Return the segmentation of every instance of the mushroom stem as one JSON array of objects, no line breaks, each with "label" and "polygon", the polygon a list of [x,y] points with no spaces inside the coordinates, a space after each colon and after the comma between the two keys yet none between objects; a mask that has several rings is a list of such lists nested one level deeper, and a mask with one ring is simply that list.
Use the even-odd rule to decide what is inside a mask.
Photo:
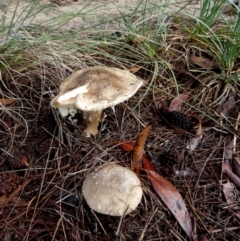
[{"label": "mushroom stem", "polygon": [[96,136],[98,133],[98,127],[101,117],[101,115],[102,111],[88,111],[83,113],[83,116],[87,124],[87,128],[84,130],[84,134],[88,137],[92,136],[90,135]]}]

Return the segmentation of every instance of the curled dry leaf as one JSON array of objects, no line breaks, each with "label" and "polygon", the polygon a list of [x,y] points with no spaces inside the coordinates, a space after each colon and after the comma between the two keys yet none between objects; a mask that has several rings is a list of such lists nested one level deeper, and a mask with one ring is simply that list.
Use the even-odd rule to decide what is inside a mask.
[{"label": "curled dry leaf", "polygon": [[202,126],[200,122],[199,125],[199,126],[197,131],[195,135],[197,136],[195,137],[193,137],[190,141],[190,143],[186,146],[186,150],[187,149],[191,151],[195,150],[198,145],[200,142],[202,138]]},{"label": "curled dry leaf", "polygon": [[141,67],[135,66],[132,67],[127,70],[134,74],[135,73],[141,69]]},{"label": "curled dry leaf", "polygon": [[136,143],[134,147],[133,156],[133,169],[136,173],[140,173],[140,172],[142,168],[142,159],[144,151],[144,146],[147,138],[152,128],[152,126],[147,126],[139,135],[137,138]]},{"label": "curled dry leaf", "polygon": [[[144,166],[144,167],[147,173],[148,177],[152,184],[154,189],[165,204],[176,218],[180,225],[186,233],[191,240],[197,240],[195,233],[193,231],[192,223],[185,204],[183,199],[181,195],[175,187],[168,181],[162,176],[155,172],[155,170],[151,162],[144,153],[142,158]],[[134,142],[120,142],[118,143],[125,151],[130,151],[134,149]]]},{"label": "curled dry leaf", "polygon": [[196,168],[190,168],[188,167],[184,169],[176,170],[175,169],[175,173],[177,176],[181,176],[194,178],[198,178],[202,180],[203,179],[209,179],[210,177],[209,173],[200,166],[196,166]]},{"label": "curled dry leaf", "polygon": [[192,63],[202,68],[208,69],[217,68],[219,67],[216,61],[208,59],[209,58],[205,58],[200,56],[196,56],[192,54],[189,58]]},{"label": "curled dry leaf", "polygon": [[15,99],[12,99],[8,98],[10,99],[0,98],[0,104],[4,106],[10,105],[14,103],[15,101]]},{"label": "curled dry leaf", "polygon": [[170,112],[173,111],[180,111],[180,107],[182,106],[183,102],[187,100],[189,96],[188,94],[184,93],[183,94],[179,94],[178,96],[174,98],[170,104],[168,111]]}]

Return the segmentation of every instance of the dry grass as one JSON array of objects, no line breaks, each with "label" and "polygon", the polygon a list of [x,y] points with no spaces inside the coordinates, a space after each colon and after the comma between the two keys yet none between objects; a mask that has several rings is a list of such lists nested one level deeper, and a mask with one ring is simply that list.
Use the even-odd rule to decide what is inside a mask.
[{"label": "dry grass", "polygon": [[[42,44],[27,45],[29,40],[24,41],[26,48],[18,54],[7,59],[1,56],[6,62],[4,66],[0,85],[2,97],[16,99],[11,106],[1,106],[0,139],[0,169],[2,173],[16,171],[21,181],[17,189],[0,198],[2,200],[8,199],[5,205],[1,204],[0,217],[0,240],[99,240],[150,240],[187,240],[186,235],[170,212],[158,197],[143,171],[140,177],[144,191],[142,202],[136,211],[122,219],[98,214],[89,209],[82,196],[81,188],[84,177],[96,167],[109,162],[116,162],[124,166],[130,167],[131,155],[118,147],[108,145],[112,140],[133,141],[144,127],[149,124],[154,127],[147,141],[145,150],[159,172],[167,178],[182,194],[195,225],[199,240],[239,240],[239,221],[230,210],[223,194],[221,184],[224,180],[221,174],[224,148],[232,138],[232,134],[240,135],[235,129],[239,110],[239,85],[234,83],[227,85],[219,78],[219,69],[203,69],[189,61],[188,53],[194,52],[199,56],[209,57],[210,53],[201,42],[192,41],[174,22],[170,27],[166,40],[160,37],[151,41],[132,32],[130,36],[120,32],[107,34],[102,37],[96,37],[91,33],[83,33],[80,44],[76,41],[66,42],[57,35],[54,41],[48,41],[44,48]],[[99,64],[129,69],[136,65],[139,69],[135,74],[145,80],[145,85],[127,102],[116,106],[115,114],[110,108],[105,110],[106,117],[99,127],[100,131],[96,138],[87,138],[81,135],[84,125],[81,113],[77,114],[73,123],[68,120],[62,120],[58,112],[50,107],[50,101],[57,91],[60,82],[74,70]],[[203,120],[203,139],[195,151],[189,152],[185,148],[189,141],[189,137],[179,133],[167,126],[160,117],[159,106],[167,105],[179,93],[188,92],[190,97],[183,107],[183,111],[190,112]],[[21,154],[28,157],[29,167],[16,169],[9,166],[8,159]],[[176,175],[176,170],[195,170],[194,175],[186,176]],[[239,141],[237,141],[236,155],[239,155]],[[239,67],[239,58],[235,64]],[[223,111],[225,116],[220,115]]]}]

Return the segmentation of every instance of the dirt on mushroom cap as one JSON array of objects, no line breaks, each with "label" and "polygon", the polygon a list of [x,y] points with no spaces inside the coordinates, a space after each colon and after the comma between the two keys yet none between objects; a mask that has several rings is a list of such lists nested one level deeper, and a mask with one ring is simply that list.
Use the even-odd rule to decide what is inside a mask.
[{"label": "dirt on mushroom cap", "polygon": [[142,84],[143,82],[136,77],[136,76],[125,70],[100,66],[95,66],[80,70],[75,72],[63,81],[59,88],[59,94],[51,101],[51,105],[56,108],[63,107],[74,106],[78,109],[85,111],[99,111],[109,107],[113,106],[122,102],[133,96]]}]

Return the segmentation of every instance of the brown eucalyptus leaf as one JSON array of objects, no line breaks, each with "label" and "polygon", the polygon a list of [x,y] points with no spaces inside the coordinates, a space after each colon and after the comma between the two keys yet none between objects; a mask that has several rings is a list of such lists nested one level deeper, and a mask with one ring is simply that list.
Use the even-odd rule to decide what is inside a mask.
[{"label": "brown eucalyptus leaf", "polygon": [[135,66],[132,67],[127,70],[134,74],[135,73],[141,69],[141,67]]},{"label": "brown eucalyptus leaf", "polygon": [[232,169],[234,174],[236,174],[240,179],[240,159],[236,157],[235,156],[232,160]]},{"label": "brown eucalyptus leaf", "polygon": [[144,151],[144,146],[147,138],[150,132],[151,132],[152,126],[147,126],[139,135],[137,138],[136,143],[134,147],[133,156],[133,169],[136,173],[140,173],[140,172],[142,169],[142,159]]},{"label": "brown eucalyptus leaf", "polygon": [[223,167],[222,173],[227,179],[233,183],[238,190],[240,190],[240,179],[237,175],[232,172],[232,168],[229,160],[228,160],[224,162]]},{"label": "brown eucalyptus leaf", "polygon": [[1,207],[6,203],[7,199],[7,195],[3,195],[1,196],[0,197],[0,207]]},{"label": "brown eucalyptus leaf", "polygon": [[179,94],[178,96],[174,98],[170,104],[168,111],[170,112],[173,111],[180,111],[180,107],[182,106],[183,102],[187,100],[189,96],[188,94],[184,93],[183,94]]},{"label": "brown eucalyptus leaf", "polygon": [[165,204],[175,217],[180,225],[191,240],[197,240],[195,235],[193,231],[193,226],[187,209],[184,201],[181,195],[177,189],[167,180],[162,176],[155,172],[154,168],[151,162],[146,156],[147,155],[143,155],[143,159],[144,167],[147,173],[148,177],[151,182],[154,189]]},{"label": "brown eucalyptus leaf", "polygon": [[120,146],[123,150],[128,151],[133,151],[135,144],[135,142],[124,142],[118,141],[114,141],[107,144],[108,145],[115,145]]},{"label": "brown eucalyptus leaf", "polygon": [[240,220],[240,211],[239,202],[235,195],[235,189],[234,184],[227,180],[227,182],[223,184],[223,192],[227,202],[229,206],[228,207],[232,209],[234,211],[234,215],[236,215]]},{"label": "brown eucalyptus leaf", "polygon": [[[175,187],[168,181],[162,176],[155,172],[155,170],[151,162],[144,153],[142,157],[142,158],[145,170],[146,170],[148,177],[152,184],[154,189],[165,204],[176,218],[180,225],[191,240],[196,241],[197,237],[194,231],[192,223],[185,204],[183,199],[181,195]],[[134,146],[134,142],[119,142],[118,144],[125,150],[129,151],[133,150]]]},{"label": "brown eucalyptus leaf", "polygon": [[219,67],[216,61],[212,60],[209,59],[204,57],[198,56],[196,56],[192,54],[189,58],[192,63],[202,68],[209,69],[213,68],[217,68]]},{"label": "brown eucalyptus leaf", "polygon": [[186,147],[186,149],[189,149],[191,151],[195,150],[198,145],[200,142],[202,138],[202,126],[200,122],[199,125],[199,126],[197,131],[195,135],[198,137],[195,137],[191,138],[189,143]]},{"label": "brown eucalyptus leaf", "polygon": [[191,168],[187,167],[184,169],[178,169],[180,170],[176,169],[175,172],[175,174],[178,176],[188,177],[195,178],[199,178],[199,180],[205,179],[209,179],[210,177],[209,173],[205,170],[201,168],[203,167],[197,166],[195,168]]},{"label": "brown eucalyptus leaf", "polygon": [[225,160],[231,160],[233,156],[233,150],[234,140],[233,140],[225,147],[223,155]]},{"label": "brown eucalyptus leaf", "polygon": [[218,107],[216,111],[220,114],[220,118],[226,117],[225,118],[229,117],[229,116],[232,112],[233,110],[236,106],[235,94],[231,92],[230,91],[228,98],[228,100],[227,100]]},{"label": "brown eucalyptus leaf", "polygon": [[9,199],[7,196],[8,195],[4,195],[0,197],[0,207],[7,205],[14,205],[16,207],[23,206],[27,204],[27,202],[23,199],[19,197],[14,197],[10,202]]},{"label": "brown eucalyptus leaf", "polygon": [[4,106],[10,105],[14,103],[15,101],[15,99],[9,99],[11,98],[8,99],[4,98],[0,98],[0,104],[2,104]]}]

